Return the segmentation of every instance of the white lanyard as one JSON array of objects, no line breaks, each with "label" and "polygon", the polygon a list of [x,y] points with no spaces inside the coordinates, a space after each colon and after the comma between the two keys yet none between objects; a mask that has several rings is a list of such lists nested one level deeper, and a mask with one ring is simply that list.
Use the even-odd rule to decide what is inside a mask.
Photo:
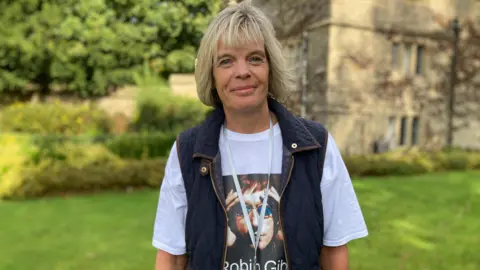
[{"label": "white lanyard", "polygon": [[[224,137],[226,144],[227,155],[237,193],[241,206],[242,210],[249,233],[251,240],[255,250],[254,264],[254,270],[256,266],[257,247],[258,248],[261,233],[262,233],[263,224],[267,203],[268,195],[270,187],[270,174],[272,165],[273,157],[273,124],[270,116],[269,144],[269,164],[267,185],[263,199],[261,211],[258,222],[258,226],[256,235],[256,239],[246,206],[243,194],[238,179],[233,162],[231,151],[228,142],[227,136],[226,127],[224,127]],[[256,212],[256,209],[252,210]]]}]

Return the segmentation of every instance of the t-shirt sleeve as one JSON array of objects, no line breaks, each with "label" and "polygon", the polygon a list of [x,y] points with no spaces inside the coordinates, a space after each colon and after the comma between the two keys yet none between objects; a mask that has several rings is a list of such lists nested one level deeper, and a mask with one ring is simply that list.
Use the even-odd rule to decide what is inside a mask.
[{"label": "t-shirt sleeve", "polygon": [[165,251],[173,255],[181,255],[186,252],[185,235],[185,221],[187,209],[187,201],[185,189],[180,167],[177,154],[176,143],[174,143],[167,161],[163,180],[160,188],[159,197],[154,226],[153,241],[153,246],[158,249]]},{"label": "t-shirt sleeve", "polygon": [[332,136],[329,134],[324,165],[324,169],[321,183],[321,187],[324,215],[324,245],[333,247],[343,245],[352,240],[368,236],[367,227],[350,177],[339,150]]}]

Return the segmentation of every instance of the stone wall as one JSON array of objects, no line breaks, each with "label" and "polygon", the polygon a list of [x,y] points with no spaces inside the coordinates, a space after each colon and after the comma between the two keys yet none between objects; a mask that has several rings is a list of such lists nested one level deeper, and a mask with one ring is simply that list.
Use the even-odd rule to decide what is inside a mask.
[{"label": "stone wall", "polygon": [[327,95],[328,83],[328,74],[330,43],[330,39],[328,38],[330,35],[331,29],[325,25],[319,25],[310,30],[308,36],[308,62],[307,81],[308,85],[307,102],[307,118],[321,123],[327,125],[328,120],[329,98]]},{"label": "stone wall", "polygon": [[[451,36],[448,23],[455,11],[452,1],[446,0],[431,1],[381,0],[344,1],[332,1],[331,18],[320,22],[313,26],[310,32],[309,73],[309,104],[312,119],[325,123],[343,151],[349,153],[363,153],[373,151],[373,144],[377,141],[387,141],[391,149],[401,145],[408,146],[417,145],[427,148],[439,148],[445,144],[447,121],[447,95],[451,54]],[[457,94],[454,141],[455,146],[469,148],[480,148],[480,135],[476,135],[480,127],[480,92],[480,76],[473,76],[471,69],[480,66],[480,35],[475,33],[468,38],[466,33],[462,37],[458,66],[459,82],[456,90]],[[322,89],[317,86],[321,83],[316,79],[316,72],[326,63],[326,77],[327,87]],[[471,32],[464,23],[464,32]],[[473,61],[467,59],[478,59],[478,63]],[[397,65],[393,65],[394,59]]]}]

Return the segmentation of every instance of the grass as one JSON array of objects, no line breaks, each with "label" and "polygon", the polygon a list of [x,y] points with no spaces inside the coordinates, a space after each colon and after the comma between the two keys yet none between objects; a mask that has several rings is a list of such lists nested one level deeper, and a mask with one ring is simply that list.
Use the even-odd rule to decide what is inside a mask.
[{"label": "grass", "polygon": [[15,202],[8,202],[0,203],[0,214],[2,218],[0,240],[0,270],[22,270],[26,269],[45,270],[71,270],[90,269],[94,270],[153,269],[155,253],[150,241],[153,230],[153,226],[156,203],[158,198],[158,192],[152,191],[140,191],[128,194],[106,194],[80,197],[45,199],[37,201]]},{"label": "grass", "polygon": [[369,237],[351,244],[351,269],[359,270],[370,269],[455,270],[480,270],[480,172],[457,173],[441,173],[413,177],[409,179],[403,179],[399,177],[360,180],[355,182],[355,186],[370,233]]},{"label": "grass", "polygon": [[[397,270],[457,270],[480,270],[480,172],[458,172],[426,175],[406,178],[398,177],[355,179],[354,183],[370,232],[370,237],[350,243],[351,270]],[[159,191],[144,191],[125,194],[111,193],[99,195],[44,199],[20,202],[0,202],[1,229],[0,240],[0,270],[30,269],[43,270],[69,270],[92,269],[98,270],[153,269],[155,252],[151,244],[155,210]]]}]

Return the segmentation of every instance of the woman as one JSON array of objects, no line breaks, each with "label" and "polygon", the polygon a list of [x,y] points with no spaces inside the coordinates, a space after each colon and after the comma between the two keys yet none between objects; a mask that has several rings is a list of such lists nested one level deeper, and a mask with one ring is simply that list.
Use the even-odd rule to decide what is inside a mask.
[{"label": "woman", "polygon": [[156,215],[153,244],[158,249],[156,270],[171,269],[313,269],[348,270],[348,255],[347,242],[367,236],[368,232],[349,176],[339,151],[332,137],[321,124],[295,117],[279,102],[291,88],[291,84],[279,42],[275,38],[273,26],[264,14],[247,1],[226,8],[211,22],[200,44],[196,69],[197,90],[199,98],[205,105],[215,107],[214,112],[200,125],[181,133],[173,146],[166,166]]}]

